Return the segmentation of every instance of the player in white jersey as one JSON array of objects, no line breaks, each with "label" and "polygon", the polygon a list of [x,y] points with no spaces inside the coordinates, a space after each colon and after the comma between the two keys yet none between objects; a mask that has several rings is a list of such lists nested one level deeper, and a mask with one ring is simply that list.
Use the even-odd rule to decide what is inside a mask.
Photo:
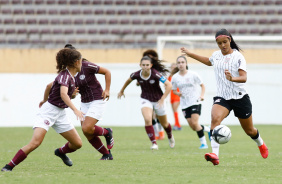
[{"label": "player in white jersey", "polygon": [[[198,149],[207,149],[208,147],[204,133],[204,131],[208,132],[209,134],[210,130],[208,127],[199,124],[199,118],[201,114],[201,103],[204,99],[205,87],[199,75],[195,72],[188,70],[187,60],[186,60],[185,56],[179,56],[176,61],[177,66],[172,72],[173,75],[171,80],[173,93],[180,97],[180,103],[183,114],[192,130],[197,132],[201,145]],[[178,93],[177,88],[180,88]]]},{"label": "player in white jersey", "polygon": [[[217,94],[214,98],[214,103],[212,109],[211,133],[214,128],[218,125],[220,125],[224,118],[228,116],[231,110],[234,110],[234,115],[238,118],[240,123],[246,134],[252,138],[257,144],[263,158],[268,158],[268,149],[261,137],[258,130],[253,126],[252,113],[252,104],[244,86],[247,80],[246,62],[244,56],[239,51],[241,50],[235,42],[231,34],[225,29],[221,29],[216,33],[215,38],[217,44],[220,50],[213,53],[210,58],[198,55],[191,52],[185,48],[181,48],[182,53],[208,66],[214,66],[214,68],[217,84]],[[205,154],[205,159],[212,162],[214,165],[218,165],[219,161],[218,157],[219,153],[219,145],[211,138],[212,153]]]}]

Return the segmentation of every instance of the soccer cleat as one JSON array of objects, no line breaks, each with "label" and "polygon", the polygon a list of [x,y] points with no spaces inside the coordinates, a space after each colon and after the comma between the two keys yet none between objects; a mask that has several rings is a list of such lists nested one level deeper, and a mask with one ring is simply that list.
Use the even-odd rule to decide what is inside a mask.
[{"label": "soccer cleat", "polygon": [[174,126],[173,129],[175,131],[179,131],[183,128],[182,127]]},{"label": "soccer cleat", "polygon": [[205,159],[208,161],[212,162],[214,166],[215,165],[218,165],[219,164],[219,160],[218,156],[214,153],[206,153],[205,155]]},{"label": "soccer cleat", "polygon": [[154,143],[153,143],[151,147],[151,150],[158,150],[158,145]]},{"label": "soccer cleat", "polygon": [[113,160],[113,157],[110,151],[111,150],[107,150],[109,151],[109,154],[104,154],[101,158],[100,160]]},{"label": "soccer cleat", "polygon": [[107,147],[108,149],[112,149],[112,148],[114,144],[113,132],[111,128],[104,128],[109,131],[108,132],[108,133],[105,137],[107,143]]},{"label": "soccer cleat", "polygon": [[172,136],[169,140],[168,138],[169,144],[169,146],[172,148],[176,147],[175,146],[175,140],[173,134]]},{"label": "soccer cleat", "polygon": [[9,166],[11,165],[6,164],[1,170],[3,172],[8,172],[12,171],[13,167]]},{"label": "soccer cleat", "polygon": [[259,149],[262,157],[266,159],[268,156],[268,149],[266,145],[265,144],[264,142],[263,145],[259,146]]},{"label": "soccer cleat", "polygon": [[200,144],[202,145],[198,148],[201,149],[207,149],[208,147],[208,145],[204,144]]},{"label": "soccer cleat", "polygon": [[61,153],[59,150],[59,148],[55,150],[55,155],[61,158],[64,163],[68,166],[72,166],[73,164],[71,160],[67,155],[66,157],[66,154]]}]

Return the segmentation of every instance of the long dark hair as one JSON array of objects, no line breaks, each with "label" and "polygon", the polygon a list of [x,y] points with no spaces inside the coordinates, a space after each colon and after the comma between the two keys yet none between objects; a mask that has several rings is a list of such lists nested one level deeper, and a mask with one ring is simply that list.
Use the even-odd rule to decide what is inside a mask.
[{"label": "long dark hair", "polygon": [[[183,58],[186,62],[186,68],[188,71],[188,65],[187,60],[185,56],[179,56],[178,58],[177,56],[176,62],[176,64],[179,58]],[[171,72],[171,76],[178,72],[179,71],[178,67],[175,67]]]},{"label": "long dark hair", "polygon": [[57,64],[56,68],[58,73],[59,73],[67,68],[67,66],[70,67],[75,67],[74,65],[77,60],[81,59],[81,53],[76,50],[64,48],[65,49],[62,49],[57,53],[56,58]]},{"label": "long dark hair", "polygon": [[217,31],[215,35],[215,39],[216,38],[221,35],[224,35],[230,37],[231,41],[230,43],[230,47],[233,49],[236,49],[238,51],[242,51],[242,49],[237,45],[232,36],[226,29],[222,29],[218,31]]},{"label": "long dark hair", "polygon": [[141,59],[141,62],[144,57],[144,56],[148,56],[149,57],[152,64],[153,64],[152,68],[156,69],[156,70],[164,75],[166,75],[169,71],[165,66],[165,65],[161,63],[166,62],[163,60],[159,60],[157,52],[151,49],[148,50],[146,50],[143,54],[143,58]]}]

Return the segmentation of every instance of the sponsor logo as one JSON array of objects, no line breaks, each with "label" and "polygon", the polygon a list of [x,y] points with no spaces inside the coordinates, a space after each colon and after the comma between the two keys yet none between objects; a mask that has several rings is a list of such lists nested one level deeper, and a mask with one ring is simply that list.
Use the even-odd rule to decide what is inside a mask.
[{"label": "sponsor logo", "polygon": [[139,83],[143,83],[143,81],[139,81]]},{"label": "sponsor logo", "polygon": [[84,80],[85,79],[85,75],[80,75],[79,78],[80,80]]},{"label": "sponsor logo", "polygon": [[247,113],[246,116],[247,116],[251,113]]},{"label": "sponsor logo", "polygon": [[192,111],[196,111],[196,109],[192,109]]},{"label": "sponsor logo", "polygon": [[150,80],[149,82],[150,84],[154,84],[155,82],[155,80]]},{"label": "sponsor logo", "polygon": [[50,124],[51,123],[47,120],[44,120],[44,123],[49,126]]},{"label": "sponsor logo", "polygon": [[221,100],[222,99],[217,99],[213,102],[215,103],[219,103]]}]

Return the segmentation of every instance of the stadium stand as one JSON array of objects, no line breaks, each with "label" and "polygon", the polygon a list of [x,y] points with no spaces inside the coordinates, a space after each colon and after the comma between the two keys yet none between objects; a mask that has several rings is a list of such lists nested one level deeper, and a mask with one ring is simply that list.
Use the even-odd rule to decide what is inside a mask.
[{"label": "stadium stand", "polygon": [[[58,43],[67,42],[73,42],[81,45],[81,47],[97,48],[144,47],[150,47],[155,46],[156,37],[160,35],[208,35],[213,34],[218,28],[227,27],[232,34],[253,35],[281,35],[282,20],[281,16],[282,12],[282,0],[176,0],[0,0],[0,25],[1,29],[0,36],[0,47],[8,47],[18,43],[23,47],[29,48],[42,47],[49,44],[48,48],[52,47],[56,48]],[[44,39],[47,34],[49,39]]]}]

